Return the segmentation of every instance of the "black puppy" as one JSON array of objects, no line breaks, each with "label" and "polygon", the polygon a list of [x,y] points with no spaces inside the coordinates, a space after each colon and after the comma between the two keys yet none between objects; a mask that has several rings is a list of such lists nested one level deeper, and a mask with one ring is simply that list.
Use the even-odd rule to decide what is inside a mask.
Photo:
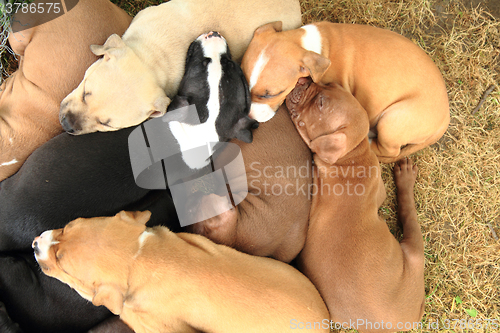
[{"label": "black puppy", "polygon": [[[31,246],[32,240],[43,230],[62,227],[70,221],[79,217],[111,216],[122,210],[152,210],[151,226],[161,224],[178,231],[179,227],[172,200],[168,191],[154,191],[142,189],[135,184],[128,153],[128,137],[133,128],[115,132],[97,133],[80,136],[73,136],[65,133],[56,137],[39,148],[28,158],[18,173],[0,183],[0,246],[2,253],[0,257],[0,297],[13,321],[19,323],[25,332],[83,332],[112,315],[107,309],[82,301],[78,294],[55,279],[48,279],[41,273],[33,257]],[[15,254],[2,251],[18,251]]]},{"label": "black puppy", "polygon": [[79,217],[111,216],[122,210],[143,209],[152,209],[152,225],[170,222],[175,231],[175,209],[167,191],[152,191],[139,188],[134,181],[128,153],[128,137],[133,127],[112,133],[96,133],[83,136],[73,136],[63,133],[43,145],[30,156],[16,174],[0,183],[0,251],[30,250],[33,239],[45,230],[64,227],[70,221]]}]

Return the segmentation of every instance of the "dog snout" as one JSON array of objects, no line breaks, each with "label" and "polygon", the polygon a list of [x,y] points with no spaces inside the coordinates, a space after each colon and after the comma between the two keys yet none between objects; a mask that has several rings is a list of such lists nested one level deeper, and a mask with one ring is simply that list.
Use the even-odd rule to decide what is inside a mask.
[{"label": "dog snout", "polygon": [[81,126],[80,122],[75,114],[70,111],[68,111],[60,120],[60,122],[62,126],[65,131],[72,134],[76,132],[77,131],[81,130]]},{"label": "dog snout", "polygon": [[32,247],[34,250],[35,255],[39,255],[40,254],[40,250],[38,244],[38,238],[40,237],[36,237],[32,244]]},{"label": "dog snout", "polygon": [[212,31],[208,33],[205,36],[206,39],[215,37],[218,38],[223,38],[219,33],[215,31]]}]

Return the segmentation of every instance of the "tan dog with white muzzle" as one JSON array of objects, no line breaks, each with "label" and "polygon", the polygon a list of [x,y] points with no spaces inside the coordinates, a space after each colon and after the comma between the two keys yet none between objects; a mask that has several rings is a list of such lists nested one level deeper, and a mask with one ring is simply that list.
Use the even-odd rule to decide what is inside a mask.
[{"label": "tan dog with white muzzle", "polygon": [[317,290],[307,278],[290,266],[272,259],[247,255],[225,246],[215,244],[203,236],[183,233],[175,234],[165,227],[145,228],[151,214],[147,211],[130,213],[122,211],[115,216],[73,220],[63,229],[47,231],[33,241],[35,255],[44,273],[70,285],[83,297],[96,305],[103,305],[116,314],[136,332],[276,332],[292,332],[294,323],[317,322],[315,332],[328,332],[326,322],[328,318],[326,307]]},{"label": "tan dog with white muzzle", "polygon": [[370,124],[371,147],[375,152],[381,162],[392,162],[417,151],[437,141],[447,129],[450,117],[447,93],[444,81],[437,67],[422,49],[404,37],[388,30],[362,25],[321,22],[307,25],[295,30],[281,32],[281,22],[275,22],[258,28],[242,60],[242,68],[249,82],[252,98],[252,106],[250,117],[262,122],[270,119],[300,78],[311,76],[314,82],[326,86],[336,84],[353,94],[367,112]]},{"label": "tan dog with white muzzle", "polygon": [[417,171],[410,163],[402,162],[395,167],[395,179],[398,192],[398,217],[405,235],[400,243],[392,235],[386,223],[377,213],[386,195],[376,154],[369,147],[367,136],[369,125],[365,110],[351,94],[340,86],[323,88],[305,79],[301,79],[286,101],[297,130],[315,154],[314,184],[309,226],[305,245],[297,260],[299,269],[314,283],[328,306],[332,320],[345,329],[353,328],[363,332],[374,331],[398,331],[410,329],[412,324],[420,321],[425,303],[424,280],[424,256],[422,235],[418,224],[413,195],[413,187]]}]

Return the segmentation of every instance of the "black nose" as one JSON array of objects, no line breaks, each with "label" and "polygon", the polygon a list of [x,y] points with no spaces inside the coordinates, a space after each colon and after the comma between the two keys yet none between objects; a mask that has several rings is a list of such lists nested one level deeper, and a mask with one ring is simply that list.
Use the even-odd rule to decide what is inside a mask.
[{"label": "black nose", "polygon": [[76,131],[82,129],[79,125],[78,118],[70,111],[66,113],[66,114],[61,120],[60,118],[60,122],[64,130],[69,133],[73,133]]},{"label": "black nose", "polygon": [[40,249],[39,249],[37,241],[35,241],[32,245],[33,250],[34,248],[34,253],[38,255],[40,251]]},{"label": "black nose", "polygon": [[207,38],[215,37],[219,38],[223,37],[218,33],[219,32],[214,31],[210,32],[207,36]]}]

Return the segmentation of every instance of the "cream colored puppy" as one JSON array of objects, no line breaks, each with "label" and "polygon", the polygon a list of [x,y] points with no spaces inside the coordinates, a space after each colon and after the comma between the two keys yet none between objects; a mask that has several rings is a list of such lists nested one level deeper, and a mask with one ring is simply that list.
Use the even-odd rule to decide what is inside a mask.
[{"label": "cream colored puppy", "polygon": [[139,124],[150,117],[158,117],[164,115],[171,99],[176,93],[183,74],[186,55],[190,43],[200,35],[210,31],[217,31],[226,38],[233,58],[239,62],[252,38],[255,29],[264,24],[273,21],[282,20],[284,29],[292,29],[301,26],[301,14],[298,0],[264,0],[244,1],[222,0],[211,1],[199,0],[172,0],[161,5],[149,7],[139,12],[121,39],[118,35],[111,35],[103,46],[93,46],[92,50],[95,54],[103,57],[89,67],[81,84],[61,102],[60,121],[66,131],[76,135],[98,131],[111,131]]},{"label": "cream colored puppy", "polygon": [[149,211],[132,213],[123,211],[112,217],[102,217],[74,220],[63,229],[47,231],[33,241],[35,255],[44,273],[58,279],[74,288],[80,295],[97,306],[103,305],[116,314],[136,332],[239,332],[292,332],[301,327],[309,327],[308,332],[328,332],[328,322],[329,314],[323,301],[317,290],[307,278],[291,266],[269,258],[251,256],[222,245],[218,245],[200,235],[182,233],[176,234],[164,227],[145,228],[151,214]]}]

